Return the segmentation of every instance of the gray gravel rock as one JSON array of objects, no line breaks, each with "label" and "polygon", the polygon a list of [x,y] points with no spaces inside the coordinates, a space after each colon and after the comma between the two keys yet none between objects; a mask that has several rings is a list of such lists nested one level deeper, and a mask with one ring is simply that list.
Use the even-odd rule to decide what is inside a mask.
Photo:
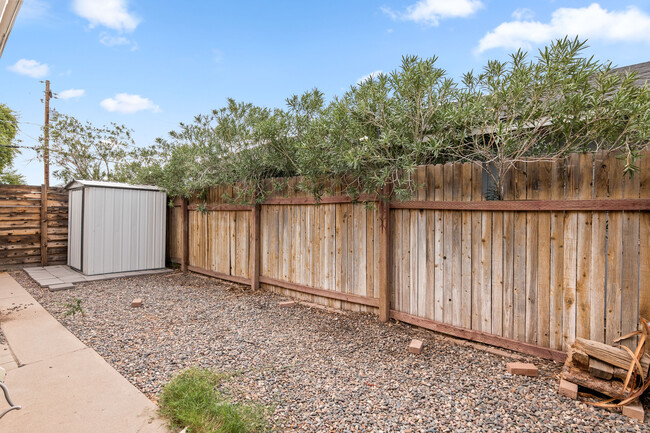
[{"label": "gray gravel rock", "polygon": [[[401,324],[382,325],[374,315],[355,313],[332,313],[300,304],[291,308],[280,308],[277,303],[285,299],[269,292],[251,292],[249,288],[197,275],[168,274],[83,283],[68,291],[52,293],[40,288],[22,272],[15,272],[14,276],[36,299],[86,344],[92,347],[133,384],[155,401],[162,387],[176,371],[192,366],[208,367],[235,373],[225,386],[234,399],[257,401],[271,408],[270,418],[279,431],[302,432],[606,432],[650,431],[647,425],[615,413],[562,397],[557,392],[560,364],[529,357],[525,358],[539,367],[539,378],[509,375],[504,365],[511,360],[475,348],[459,345],[434,333]],[[65,309],[62,304],[76,298],[81,299],[85,317],[79,315],[64,317]],[[426,342],[422,355],[408,354],[407,347],[412,337]],[[133,298],[143,298],[144,307],[130,308]]]}]

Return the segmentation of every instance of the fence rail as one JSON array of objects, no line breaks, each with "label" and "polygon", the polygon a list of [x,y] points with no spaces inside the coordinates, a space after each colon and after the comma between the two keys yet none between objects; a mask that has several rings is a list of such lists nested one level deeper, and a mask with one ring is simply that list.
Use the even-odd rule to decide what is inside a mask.
[{"label": "fence rail", "polygon": [[68,210],[67,205],[68,201],[67,192],[62,188],[47,188],[40,186],[16,185],[0,185],[0,270],[7,270],[32,265],[55,264],[65,264],[67,259],[68,224],[67,220]]},{"label": "fence rail", "polygon": [[[414,199],[407,202],[379,202],[373,207],[338,194],[319,200],[296,190],[297,179],[289,179],[286,191],[279,191],[258,207],[228,205],[222,195],[232,195],[232,187],[214,187],[209,192],[204,213],[196,200],[169,209],[168,258],[183,262],[193,270],[251,285],[259,284],[277,292],[337,308],[377,312],[383,320],[395,319],[447,333],[555,359],[563,359],[563,351],[577,336],[610,343],[616,338],[637,328],[639,317],[650,317],[650,154],[645,153],[637,176],[623,177],[623,162],[612,155],[601,152],[569,155],[565,160],[519,163],[506,181],[504,201],[486,201],[484,195],[489,179],[478,165],[462,163],[417,167],[413,179],[418,186]],[[377,201],[375,196],[363,196],[363,201]]]}]

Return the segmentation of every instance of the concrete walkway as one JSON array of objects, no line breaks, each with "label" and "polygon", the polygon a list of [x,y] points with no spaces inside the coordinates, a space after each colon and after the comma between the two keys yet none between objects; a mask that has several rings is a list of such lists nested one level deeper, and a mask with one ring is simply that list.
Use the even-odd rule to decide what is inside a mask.
[{"label": "concrete walkway", "polygon": [[[0,326],[6,338],[8,348],[0,344],[0,364],[8,371],[5,383],[9,389],[14,403],[22,406],[21,410],[10,412],[0,420],[0,431],[16,433],[46,432],[51,433],[87,432],[98,433],[168,433],[165,423],[157,417],[157,406],[124,378],[93,350],[87,347],[36,302],[34,298],[8,274],[0,272]],[[0,394],[0,411],[6,409],[6,404]]]}]

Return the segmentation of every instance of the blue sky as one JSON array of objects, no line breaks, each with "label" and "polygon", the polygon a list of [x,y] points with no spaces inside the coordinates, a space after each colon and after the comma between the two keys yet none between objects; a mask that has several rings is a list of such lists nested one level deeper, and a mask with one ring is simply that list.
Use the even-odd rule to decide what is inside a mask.
[{"label": "blue sky", "polygon": [[[361,77],[376,71],[389,71],[399,66],[402,55],[439,56],[438,65],[456,79],[466,71],[479,69],[490,59],[503,59],[518,47],[534,50],[565,34],[589,38],[590,54],[619,66],[650,61],[650,1],[507,1],[485,0],[371,0],[314,2],[296,1],[198,1],[188,2],[121,0],[25,0],[0,62],[0,101],[20,114],[23,145],[34,145],[43,119],[42,80],[49,79],[59,98],[51,103],[55,109],[101,126],[112,121],[132,128],[137,145],[147,145],[196,115],[224,105],[227,97],[272,107],[283,107],[286,97],[318,86],[328,97],[341,94]],[[42,184],[42,167],[28,150],[15,161],[16,168],[27,177],[28,184]]]}]

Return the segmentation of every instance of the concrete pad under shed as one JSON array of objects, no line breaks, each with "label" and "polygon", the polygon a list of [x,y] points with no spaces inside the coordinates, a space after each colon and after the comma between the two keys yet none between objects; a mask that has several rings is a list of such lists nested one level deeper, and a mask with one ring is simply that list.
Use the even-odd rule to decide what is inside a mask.
[{"label": "concrete pad under shed", "polygon": [[93,350],[87,347],[45,310],[8,274],[0,272],[0,324],[11,353],[11,360],[1,352],[3,362],[10,366],[5,382],[15,403],[22,406],[21,410],[9,412],[0,422],[2,431],[15,433],[40,432],[57,433],[80,432],[106,433],[121,432],[154,433],[168,433],[165,423],[157,416],[157,406],[115,370]]},{"label": "concrete pad under shed", "polygon": [[158,269],[134,271],[87,276],[65,265],[57,265],[55,266],[25,268],[24,271],[41,287],[47,287],[51,290],[61,290],[71,288],[67,286],[57,286],[64,284],[73,284],[91,281],[95,281],[135,276],[174,272],[170,269]]}]

